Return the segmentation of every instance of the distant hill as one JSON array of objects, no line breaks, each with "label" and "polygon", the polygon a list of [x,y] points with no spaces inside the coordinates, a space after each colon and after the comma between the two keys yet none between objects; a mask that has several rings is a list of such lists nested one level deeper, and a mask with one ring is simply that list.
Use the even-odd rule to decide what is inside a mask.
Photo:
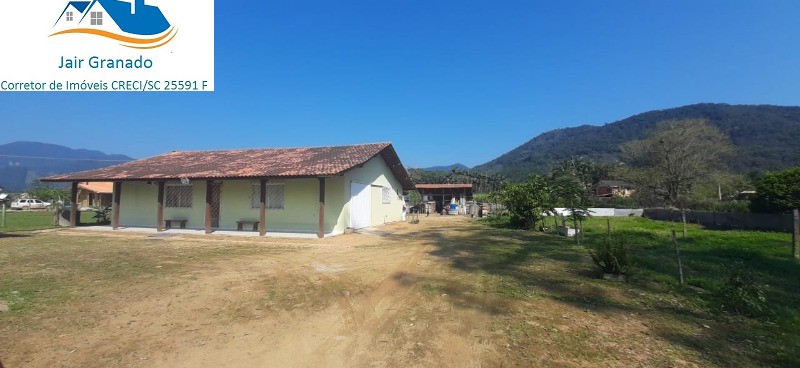
[{"label": "distant hill", "polygon": [[428,171],[450,171],[453,169],[468,170],[469,168],[468,166],[458,163],[454,164],[445,166],[436,166],[424,168],[421,168],[421,170]]},{"label": "distant hill", "polygon": [[760,105],[696,104],[682,107],[647,112],[601,126],[583,126],[559,129],[543,133],[522,145],[491,161],[473,168],[482,171],[499,173],[518,181],[533,172],[545,172],[556,162],[575,156],[580,156],[607,161],[619,160],[620,151],[619,147],[621,143],[644,138],[661,121],[674,119],[705,118],[730,137],[736,152],[727,164],[731,170],[742,173],[783,169],[800,164],[800,107]]},{"label": "distant hill", "polygon": [[61,173],[95,169],[134,160],[126,155],[108,154],[98,151],[82,149],[72,149],[64,146],[35,142],[15,142],[7,144],[0,145],[0,186],[7,191],[23,191],[31,187],[41,177]]}]

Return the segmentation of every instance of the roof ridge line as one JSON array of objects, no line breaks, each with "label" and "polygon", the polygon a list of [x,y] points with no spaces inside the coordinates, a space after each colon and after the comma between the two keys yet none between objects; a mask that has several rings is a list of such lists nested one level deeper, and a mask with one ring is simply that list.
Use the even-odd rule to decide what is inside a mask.
[{"label": "roof ridge line", "polygon": [[304,149],[327,148],[354,147],[377,145],[392,145],[392,142],[385,142],[365,143],[357,144],[327,145],[313,146],[289,146],[279,147],[257,148],[238,148],[224,149],[202,150],[174,150],[171,152],[161,154],[150,157],[155,157],[173,154],[174,153],[202,153],[215,152],[238,151],[259,151],[272,150],[295,149]]}]

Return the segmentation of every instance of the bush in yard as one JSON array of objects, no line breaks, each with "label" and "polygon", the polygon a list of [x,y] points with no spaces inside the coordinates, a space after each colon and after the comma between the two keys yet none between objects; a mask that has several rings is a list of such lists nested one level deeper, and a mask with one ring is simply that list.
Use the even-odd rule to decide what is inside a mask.
[{"label": "bush in yard", "polygon": [[511,225],[517,227],[525,229],[535,229],[537,224],[544,218],[546,214],[552,212],[553,195],[551,186],[547,179],[537,175],[531,175],[526,182],[517,184],[510,184],[505,186],[498,196],[501,201],[508,211],[511,219]]},{"label": "bush in yard", "polygon": [[110,223],[110,222],[112,207],[108,206],[104,206],[100,208],[95,210],[95,213],[93,217],[99,225],[100,224],[106,224]]},{"label": "bush in yard", "polygon": [[590,254],[594,263],[599,269],[601,273],[608,274],[614,274],[618,275],[627,273],[631,264],[631,260],[628,254],[628,248],[624,237],[605,237],[591,247]]},{"label": "bush in yard", "polygon": [[725,283],[715,294],[721,310],[738,315],[753,317],[757,317],[770,313],[765,296],[766,292],[766,286],[758,282],[757,274],[749,270],[741,262],[737,262],[728,270],[728,274],[725,279]]}]

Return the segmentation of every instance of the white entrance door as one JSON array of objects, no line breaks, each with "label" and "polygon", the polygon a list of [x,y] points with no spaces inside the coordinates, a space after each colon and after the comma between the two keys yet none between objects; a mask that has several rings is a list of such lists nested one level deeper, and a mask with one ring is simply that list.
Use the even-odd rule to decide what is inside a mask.
[{"label": "white entrance door", "polygon": [[371,226],[371,189],[370,185],[352,182],[351,187],[350,214],[350,227],[357,229],[363,228]]}]

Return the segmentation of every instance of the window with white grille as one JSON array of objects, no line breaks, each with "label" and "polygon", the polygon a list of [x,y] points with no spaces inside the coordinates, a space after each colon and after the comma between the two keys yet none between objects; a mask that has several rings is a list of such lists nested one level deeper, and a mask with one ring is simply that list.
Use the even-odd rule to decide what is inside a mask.
[{"label": "window with white grille", "polygon": [[390,204],[391,202],[392,192],[390,188],[386,187],[382,187],[382,203],[385,204]]},{"label": "window with white grille", "polygon": [[101,12],[90,12],[90,24],[93,25],[103,25],[103,13]]},{"label": "window with white grille", "polygon": [[[284,209],[284,184],[266,184],[266,209]],[[251,208],[256,209],[260,208],[260,184],[256,183],[251,185],[250,196]]]},{"label": "window with white grille", "polygon": [[193,200],[193,189],[192,185],[167,185],[165,188],[165,207],[170,208],[191,208]]},{"label": "window with white grille", "polygon": [[73,21],[73,12],[69,11],[70,12],[66,12],[66,21],[71,22]]}]

